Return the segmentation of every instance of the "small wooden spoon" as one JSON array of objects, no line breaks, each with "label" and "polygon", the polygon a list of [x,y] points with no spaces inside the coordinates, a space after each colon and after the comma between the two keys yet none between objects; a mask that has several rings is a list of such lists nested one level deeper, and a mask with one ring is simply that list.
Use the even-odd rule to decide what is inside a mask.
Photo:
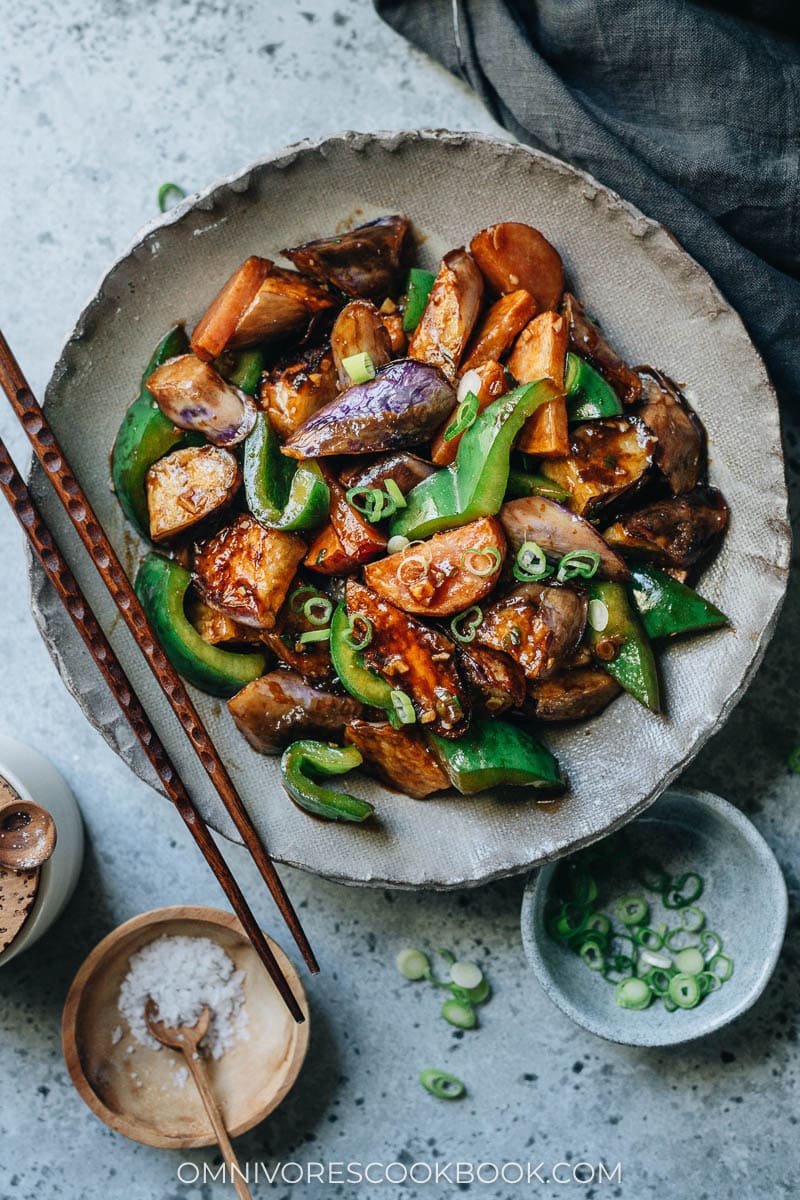
[{"label": "small wooden spoon", "polygon": [[7,784],[0,793],[0,867],[15,871],[26,871],[40,867],[53,855],[57,838],[55,822],[50,814],[40,806],[17,795]]},{"label": "small wooden spoon", "polygon": [[229,1138],[220,1110],[210,1086],[199,1047],[200,1042],[207,1032],[210,1020],[210,1010],[206,1005],[194,1026],[180,1026],[173,1028],[158,1020],[158,1006],[150,996],[145,1006],[145,1019],[152,1036],[163,1045],[182,1052],[193,1078],[223,1156],[238,1197],[242,1200],[253,1200]]}]

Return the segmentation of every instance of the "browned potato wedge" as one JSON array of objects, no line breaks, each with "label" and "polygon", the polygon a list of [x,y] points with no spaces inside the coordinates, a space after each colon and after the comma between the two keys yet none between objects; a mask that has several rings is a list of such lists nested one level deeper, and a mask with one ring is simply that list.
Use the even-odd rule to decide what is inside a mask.
[{"label": "browned potato wedge", "polygon": [[195,554],[194,575],[197,588],[207,604],[245,625],[266,629],[274,626],[275,618],[306,549],[304,542],[297,535],[278,530],[268,530],[248,515],[240,514],[233,523],[199,546]]},{"label": "browned potato wedge", "polygon": [[356,746],[364,756],[363,768],[391,787],[413,798],[422,799],[433,793],[450,787],[449,779],[428,747],[421,733],[413,727],[395,729],[387,722],[373,723],[362,720],[349,722],[345,730],[345,741]]},{"label": "browned potato wedge", "polygon": [[529,292],[524,289],[518,289],[501,297],[491,305],[478,327],[471,340],[466,357],[460,366],[460,373],[476,368],[487,361],[501,359],[512,344],[514,340],[536,311],[536,304]]},{"label": "browned potato wedge", "polygon": [[392,358],[404,357],[407,351],[408,337],[403,328],[403,315],[399,312],[381,313],[381,318],[389,336],[390,340]]},{"label": "browned potato wedge", "polygon": [[530,496],[504,503],[498,515],[508,540],[510,555],[515,555],[526,541],[537,542],[549,557],[557,559],[570,552],[585,550],[599,555],[598,577],[623,582],[630,580],[630,572],[621,557],[611,549],[591,524],[562,505],[543,496]]},{"label": "browned potato wedge", "polygon": [[330,576],[341,576],[353,573],[359,569],[360,562],[346,553],[333,525],[329,522],[319,532],[310,545],[304,561],[306,567],[318,573]]},{"label": "browned potato wedge", "polygon": [[329,489],[330,497],[330,521],[345,554],[356,563],[365,563],[386,551],[387,537],[373,524],[369,522],[346,501],[346,493],[329,468],[322,464],[320,468]]},{"label": "browned potato wedge", "polygon": [[525,677],[521,667],[508,655],[498,650],[472,642],[458,647],[458,660],[462,674],[470,689],[475,708],[495,716],[509,709],[521,707],[525,699],[526,691]]},{"label": "browned potato wedge", "polygon": [[568,721],[585,719],[602,711],[621,691],[620,686],[602,669],[591,666],[561,671],[551,678],[530,683],[527,691],[534,717],[544,721]]},{"label": "browned potato wedge", "polygon": [[310,417],[337,395],[337,378],[332,355],[329,349],[317,347],[308,351],[297,361],[288,365],[278,365],[263,380],[260,393],[260,404],[268,413],[272,426],[282,438],[287,438]]},{"label": "browned potato wedge", "polygon": [[[567,327],[564,318],[557,312],[548,311],[537,315],[520,333],[507,363],[508,369],[519,383],[534,382],[544,378],[550,378],[557,388],[563,388],[567,341]],[[540,407],[526,423],[517,441],[517,450],[540,457],[562,457],[569,452],[568,420],[566,402],[562,395]]]},{"label": "browned potato wedge", "polygon": [[285,746],[297,739],[307,737],[327,740],[340,739],[347,723],[362,715],[363,706],[352,697],[335,695],[310,685],[293,671],[282,669],[268,673],[247,685],[228,701],[228,708],[237,727],[252,747],[261,754],[278,755]]},{"label": "browned potato wedge", "polygon": [[187,600],[186,609],[188,618],[202,639],[211,645],[230,643],[255,643],[262,644],[260,631],[238,623],[222,613],[210,607],[197,597]]},{"label": "browned potato wedge", "polygon": [[503,222],[483,230],[472,239],[470,249],[492,291],[503,294],[522,288],[528,291],[534,299],[540,311],[556,309],[559,305],[563,290],[563,266],[559,253],[536,228],[520,222]]},{"label": "browned potato wedge", "polygon": [[[477,397],[479,404],[478,411],[481,412],[491,403],[509,390],[506,373],[502,365],[496,361],[487,361],[462,376],[461,387],[465,386]],[[444,436],[453,419],[451,413],[436,435],[431,445],[431,459],[439,466],[446,466],[454,462],[463,432],[448,440]]]},{"label": "browned potato wedge", "polygon": [[479,313],[483,292],[483,279],[472,257],[463,249],[456,249],[444,256],[421,319],[409,342],[408,357],[439,367],[449,379],[454,380],[469,338]]},{"label": "browned potato wedge", "polygon": [[435,468],[423,459],[408,452],[402,451],[392,454],[381,455],[372,462],[366,465],[361,461],[345,469],[340,476],[341,485],[347,489],[355,487],[383,487],[387,479],[392,478],[404,495],[424,479],[434,473]]},{"label": "browned potato wedge", "polygon": [[346,388],[353,382],[343,366],[343,360],[356,354],[367,353],[376,369],[388,363],[393,357],[390,335],[378,311],[370,301],[361,299],[349,302],[339,313],[331,331],[331,348],[340,388]]},{"label": "browned potato wedge", "polygon": [[712,488],[698,488],[688,494],[654,502],[635,512],[625,515],[604,531],[604,536],[609,544],[635,557],[643,557],[671,568],[687,569],[704,557],[714,546],[725,529],[728,518],[728,507],[720,492]]},{"label": "browned potato wedge", "polygon": [[274,628],[262,634],[263,641],[280,661],[311,681],[323,683],[331,680],[334,676],[328,641],[300,643],[301,635],[319,628],[310,622],[302,610],[302,603],[312,598],[312,592],[304,592],[293,605],[292,597],[296,588],[305,584],[303,578],[295,578],[288,591],[287,596],[277,616]]},{"label": "browned potato wedge", "polygon": [[546,460],[541,467],[542,473],[571,493],[569,505],[579,515],[592,519],[607,505],[634,491],[648,475],[654,459],[656,439],[642,421],[633,416],[592,421],[575,427],[572,432],[569,455],[560,459]]},{"label": "browned potato wedge", "polygon": [[679,391],[667,377],[651,368],[639,368],[643,394],[643,403],[637,413],[658,439],[655,455],[656,464],[666,479],[674,496],[690,491],[698,484],[704,449],[702,427],[687,409]]},{"label": "browned potato wedge", "polygon": [[183,532],[230,502],[241,485],[241,474],[236,458],[229,451],[211,446],[185,448],[174,451],[152,465],[146,474],[146,488],[151,538],[158,543]]},{"label": "browned potato wedge", "polygon": [[364,571],[365,583],[392,603],[407,612],[433,617],[451,616],[477,603],[492,590],[498,581],[505,556],[506,542],[502,528],[495,518],[489,517],[435,535],[421,544],[413,544],[404,550],[367,565]]},{"label": "browned potato wedge", "polygon": [[315,240],[281,252],[302,272],[331,283],[347,295],[378,301],[388,295],[397,295],[402,270],[404,244],[409,222],[405,215],[393,215],[381,218],[335,236]]},{"label": "browned potato wedge", "polygon": [[564,295],[563,311],[568,327],[570,348],[591,362],[615,389],[625,404],[636,404],[641,398],[641,385],[638,375],[626,363],[586,314],[581,304],[570,292]]},{"label": "browned potato wedge", "polygon": [[516,588],[506,596],[484,609],[483,618],[476,631],[476,639],[479,643],[505,652],[519,664],[528,679],[542,679],[554,674],[580,641],[586,623],[588,600],[586,592],[567,586],[556,586],[539,583],[529,583]]},{"label": "browned potato wedge", "polygon": [[346,601],[349,614],[360,613],[372,623],[372,639],[363,652],[367,664],[411,698],[420,725],[446,737],[457,738],[467,729],[470,710],[469,698],[456,666],[454,645],[439,631],[425,625],[394,606],[369,588],[351,579],[347,582]]},{"label": "browned potato wedge", "polygon": [[252,398],[228,382],[208,363],[202,361],[193,354],[185,354],[169,359],[151,373],[145,385],[164,415],[177,427],[200,434],[216,446],[232,446],[242,441],[253,429],[257,414],[257,408]]}]

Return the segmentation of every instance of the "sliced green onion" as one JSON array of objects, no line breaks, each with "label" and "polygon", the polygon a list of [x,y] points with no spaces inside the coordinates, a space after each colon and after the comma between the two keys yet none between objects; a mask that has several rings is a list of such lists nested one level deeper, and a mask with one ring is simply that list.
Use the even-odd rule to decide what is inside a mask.
[{"label": "sliced green onion", "polygon": [[450,967],[450,977],[452,982],[462,989],[470,990],[479,986],[484,977],[482,972],[476,963],[468,961],[457,961]]},{"label": "sliced green onion", "polygon": [[667,970],[672,967],[673,962],[669,955],[663,954],[652,950],[644,949],[639,957],[639,962],[646,968],[655,968],[661,970]]},{"label": "sliced green onion", "polygon": [[447,1100],[457,1100],[465,1094],[466,1088],[463,1082],[453,1075],[433,1068],[422,1070],[419,1079],[423,1088],[436,1098]]},{"label": "sliced green onion", "polygon": [[[470,574],[482,579],[494,575],[502,563],[502,556],[497,546],[491,546],[484,548],[469,548],[462,554],[459,565]],[[471,565],[473,557],[487,558],[491,561],[485,568],[479,568]]]},{"label": "sliced green onion", "polygon": [[644,898],[633,895],[620,897],[615,904],[615,912],[619,920],[627,926],[643,925],[647,918],[649,911],[649,905]]},{"label": "sliced green onion", "polygon": [[699,946],[707,961],[722,951],[723,942],[720,936],[712,930],[704,929],[699,935]]},{"label": "sliced green onion", "polygon": [[665,1009],[669,1012],[673,1012],[677,1011],[677,1005],[669,994],[662,997],[662,1001]]},{"label": "sliced green onion", "polygon": [[733,974],[734,968],[733,960],[727,954],[717,953],[710,961],[708,965],[709,971],[722,982],[729,980]]},{"label": "sliced green onion", "polygon": [[304,594],[309,594],[315,597],[319,595],[318,589],[309,585],[297,587],[290,595],[288,603],[289,607],[292,612],[298,613],[303,609],[304,603],[301,598]]},{"label": "sliced green onion", "polygon": [[409,981],[418,981],[428,977],[432,971],[429,960],[423,952],[415,948],[405,948],[398,953],[395,960],[396,966],[401,975]]},{"label": "sliced green onion", "polygon": [[158,191],[158,205],[160,212],[164,213],[170,208],[174,206],[186,197],[187,193],[178,185],[172,182],[168,182],[161,185]]},{"label": "sliced green onion", "polygon": [[575,904],[564,904],[556,922],[556,926],[559,936],[567,940],[584,931],[586,927],[588,916],[585,907]]},{"label": "sliced green onion", "polygon": [[346,501],[361,515],[371,523],[376,523],[380,520],[394,515],[397,507],[394,500],[385,492],[379,488],[371,488],[363,486],[359,486],[349,489],[346,493]]},{"label": "sliced green onion", "polygon": [[654,968],[649,971],[643,977],[648,986],[655,996],[659,997],[663,997],[668,994],[672,975],[667,969],[659,968]]},{"label": "sliced green onion", "polygon": [[698,975],[703,972],[706,964],[703,955],[700,950],[695,947],[689,947],[675,954],[674,965],[680,973],[691,975]]},{"label": "sliced green onion", "polygon": [[474,423],[479,411],[479,399],[473,392],[468,392],[464,399],[456,409],[453,420],[445,430],[443,436],[445,441],[449,441],[463,433]]},{"label": "sliced green onion", "polygon": [[800,774],[800,744],[793,749],[788,758],[788,768],[793,773]]},{"label": "sliced green onion", "polygon": [[471,1003],[476,1005],[485,1003],[489,998],[491,994],[491,988],[488,980],[484,976],[480,984],[473,988],[466,989],[466,993]]},{"label": "sliced green onion", "polygon": [[390,693],[390,698],[398,718],[402,724],[413,724],[416,720],[416,714],[412,703],[406,692],[400,689],[393,689]]},{"label": "sliced green onion", "polygon": [[609,918],[605,914],[597,912],[592,914],[587,922],[587,930],[591,930],[600,932],[606,935],[610,933],[611,925]]},{"label": "sliced green onion", "polygon": [[454,617],[450,623],[451,632],[457,641],[463,644],[468,644],[474,640],[477,630],[484,619],[481,607],[475,605]]},{"label": "sliced green onion", "polygon": [[588,906],[594,902],[598,894],[597,883],[591,874],[585,869],[579,869],[574,872],[571,880],[574,899],[577,903]]},{"label": "sliced green onion", "polygon": [[329,623],[333,609],[333,605],[329,598],[322,596],[316,596],[307,600],[303,606],[303,612],[307,620],[312,624],[316,626],[323,626]]},{"label": "sliced green onion", "polygon": [[548,565],[545,552],[539,544],[533,541],[525,541],[519,549],[516,556],[513,571],[514,577],[523,582],[534,582],[548,577],[553,574],[553,569]]},{"label": "sliced green onion", "polygon": [[437,952],[440,957],[442,957],[451,967],[456,961],[455,955],[449,950],[445,948],[438,948]]},{"label": "sliced green onion", "polygon": [[573,578],[580,577],[588,579],[593,577],[597,572],[600,562],[600,555],[595,552],[579,550],[567,553],[561,558],[558,568],[556,577],[558,582],[565,582]]},{"label": "sliced green onion", "polygon": [[391,555],[404,551],[411,543],[409,539],[402,535],[394,535],[388,539],[386,550],[388,554]]},{"label": "sliced green onion", "polygon": [[683,973],[678,973],[671,979],[669,987],[669,996],[679,1008],[689,1009],[695,1007],[702,997],[701,989],[696,976]]},{"label": "sliced green onion", "polygon": [[683,908],[693,903],[702,895],[704,884],[702,877],[697,872],[687,872],[676,878],[662,897],[665,907],[672,909]]},{"label": "sliced green onion", "polygon": [[376,368],[369,354],[364,351],[344,358],[341,363],[343,369],[354,384],[365,383],[374,378],[376,374]]},{"label": "sliced green onion", "polygon": [[588,968],[593,971],[602,971],[606,965],[606,957],[598,945],[594,941],[588,940],[582,944],[579,953],[581,958]]},{"label": "sliced green onion", "polygon": [[664,943],[664,935],[657,930],[645,925],[643,925],[636,929],[634,936],[638,944],[644,947],[647,951],[654,952],[660,950]]},{"label": "sliced green onion", "polygon": [[305,632],[297,639],[298,644],[302,645],[325,642],[330,640],[330,628],[326,628]]},{"label": "sliced green onion", "polygon": [[609,612],[607,606],[602,600],[597,599],[593,599],[589,602],[588,609],[587,620],[590,627],[597,632],[602,632],[607,628],[609,617]]},{"label": "sliced green onion", "polygon": [[633,867],[634,873],[638,881],[647,889],[662,894],[667,888],[670,881],[669,875],[657,861],[648,857],[642,857],[635,860]]},{"label": "sliced green onion", "polygon": [[718,976],[709,971],[703,971],[696,977],[700,986],[702,995],[704,996],[719,989],[723,985]]},{"label": "sliced green onion", "polygon": [[462,1029],[473,1029],[477,1023],[477,1018],[473,1006],[454,997],[445,1001],[441,1009],[441,1015],[448,1023]]},{"label": "sliced green onion", "polygon": [[[353,649],[359,651],[364,649],[371,643],[374,629],[372,621],[362,613],[357,612],[350,615],[348,629],[343,635],[343,641]],[[364,635],[359,639],[354,639],[356,622],[360,622],[364,629]]]},{"label": "sliced green onion", "polygon": [[393,478],[389,477],[384,482],[384,486],[387,493],[395,505],[396,509],[407,507],[407,502],[405,497],[399,486]]},{"label": "sliced green onion", "polygon": [[682,925],[688,932],[699,932],[703,927],[705,923],[705,913],[698,907],[689,905],[681,910],[681,919]]},{"label": "sliced green onion", "polygon": [[698,934],[682,927],[676,927],[668,931],[665,940],[665,944],[673,953],[677,953],[685,949],[698,948],[701,943]]},{"label": "sliced green onion", "polygon": [[615,1000],[620,1007],[631,1010],[642,1010],[648,1007],[652,999],[652,992],[645,981],[634,976],[623,979],[618,983],[615,992]]}]

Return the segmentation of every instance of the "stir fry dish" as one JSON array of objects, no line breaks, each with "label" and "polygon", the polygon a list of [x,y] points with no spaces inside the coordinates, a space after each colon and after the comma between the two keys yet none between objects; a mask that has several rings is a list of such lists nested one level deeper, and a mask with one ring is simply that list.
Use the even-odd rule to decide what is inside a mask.
[{"label": "stir fry dish", "polygon": [[373,815],[373,806],[336,788],[332,778],[359,766],[392,788],[419,799],[452,787],[465,795],[496,787],[528,787],[545,799],[566,788],[558,763],[538,738],[548,723],[587,720],[625,691],[655,714],[662,708],[654,647],[670,638],[725,626],[728,618],[690,586],[720,544],[729,517],[725,499],[708,481],[704,429],[678,386],[657,369],[628,366],[567,286],[559,253],[537,229],[515,221],[494,225],[444,256],[435,275],[414,265],[409,218],[393,214],[341,234],[282,251],[292,268],[252,255],[226,281],[190,335],[179,324],[165,334],[144,371],[141,392],[124,417],[112,454],[113,484],[127,519],[156,547],[141,561],[135,587],[165,652],[190,685],[226,699],[232,720],[256,752],[280,756],[285,789],[298,806],[321,818],[361,822]]}]

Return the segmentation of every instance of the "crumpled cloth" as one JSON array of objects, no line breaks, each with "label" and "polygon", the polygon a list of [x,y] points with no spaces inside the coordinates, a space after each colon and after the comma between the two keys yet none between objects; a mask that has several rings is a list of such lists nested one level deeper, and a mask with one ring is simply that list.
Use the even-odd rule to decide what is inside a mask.
[{"label": "crumpled cloth", "polygon": [[670,230],[711,275],[743,319],[784,397],[797,401],[800,382],[800,7],[777,0],[712,6],[680,0],[416,0],[374,0],[379,14],[394,28],[475,88],[497,121],[521,141],[551,153],[589,172]]}]

